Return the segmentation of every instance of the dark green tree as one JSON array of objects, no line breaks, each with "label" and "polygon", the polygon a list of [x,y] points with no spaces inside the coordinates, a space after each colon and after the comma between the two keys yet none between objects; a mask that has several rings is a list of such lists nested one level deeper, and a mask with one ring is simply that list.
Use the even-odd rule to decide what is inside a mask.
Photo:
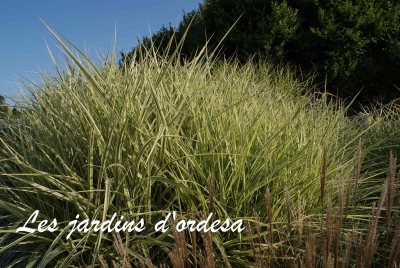
[{"label": "dark green tree", "polygon": [[7,114],[9,111],[9,107],[5,100],[5,97],[1,95],[0,96],[0,118],[4,118],[5,114]]},{"label": "dark green tree", "polygon": [[159,55],[171,55],[175,50],[179,42],[184,38],[184,41],[179,52],[183,60],[187,60],[195,56],[196,52],[204,46],[207,40],[206,36],[205,27],[203,20],[203,16],[201,12],[202,9],[200,5],[200,10],[194,10],[188,13],[187,14],[184,10],[182,19],[176,28],[172,27],[170,23],[168,28],[163,25],[162,28],[150,37],[144,37],[143,40],[139,40],[139,45],[130,52],[128,53],[121,53],[120,67],[127,63],[129,63],[133,60],[138,61],[143,57],[145,53],[153,53],[149,48],[154,47]]},{"label": "dark green tree", "polygon": [[257,0],[235,1],[228,2],[219,0],[206,0],[203,5],[203,19],[208,35],[213,37],[210,41],[210,45],[214,45],[221,41],[225,34],[236,21],[235,27],[230,32],[223,42],[224,52],[224,56],[228,56],[236,55],[241,62],[245,62],[251,57],[267,57],[275,60],[280,63],[283,60],[288,58],[296,52],[300,32],[299,30],[301,19],[299,15],[299,10],[292,7],[285,1],[263,1]]},{"label": "dark green tree", "polygon": [[[169,52],[174,51],[174,46],[182,37],[190,22],[192,22],[181,50],[182,57],[190,58],[209,38],[209,48],[215,47],[235,22],[236,24],[222,43],[222,54],[227,57],[236,56],[243,63],[251,57],[266,57],[280,63],[292,64],[303,73],[315,72],[317,84],[323,86],[326,78],[328,91],[340,97],[351,99],[361,90],[358,101],[362,103],[377,100],[387,102],[400,96],[400,76],[398,72],[400,65],[400,2],[388,0],[283,0],[272,1],[258,0],[207,0],[199,6],[199,11],[184,13],[183,20],[176,29],[164,27],[152,37],[153,42],[165,54],[169,39],[174,35]],[[143,41],[150,45],[150,37]],[[122,57],[128,59],[132,52]]]},{"label": "dark green tree", "polygon": [[328,90],[332,93],[341,97],[350,98],[354,96],[362,89],[359,100],[364,101],[380,100],[386,102],[396,97],[400,97],[399,91],[395,86],[400,87],[400,75],[393,71],[399,69],[400,50],[399,46],[400,34],[399,28],[400,22],[400,3],[395,1],[371,0],[348,0],[344,1],[324,0],[317,1],[311,0],[264,1],[252,0],[241,1],[205,0],[204,20],[209,34],[214,33],[215,38],[212,42],[219,42],[221,38],[238,17],[242,16],[236,26],[231,32],[223,43],[225,48],[224,54],[228,56],[237,53],[238,58],[243,61],[247,60],[248,56],[258,54],[271,57],[279,62],[290,63],[307,73],[314,71],[317,76],[316,81],[322,86],[328,77]]},{"label": "dark green tree", "polygon": [[362,89],[360,100],[381,100],[386,102],[400,95],[394,85],[400,85],[399,75],[393,75],[393,71],[399,68],[399,21],[400,4],[393,5],[390,1],[382,1],[378,0],[372,1],[355,0],[351,1],[337,1],[329,0],[317,2],[314,9],[318,13],[312,18],[318,18],[308,22],[309,30],[302,28],[299,39],[299,53],[295,54],[293,58],[289,58],[288,61],[296,61],[306,68],[315,67],[320,81],[327,75],[330,92],[343,97],[351,97]]}]

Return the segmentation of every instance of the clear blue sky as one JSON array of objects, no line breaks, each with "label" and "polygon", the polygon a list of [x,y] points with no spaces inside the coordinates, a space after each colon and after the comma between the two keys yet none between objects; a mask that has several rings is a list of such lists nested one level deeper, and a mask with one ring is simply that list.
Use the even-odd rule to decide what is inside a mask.
[{"label": "clear blue sky", "polygon": [[48,73],[53,73],[53,65],[45,44],[45,39],[54,55],[62,57],[62,52],[56,47],[56,41],[41,22],[39,17],[75,44],[80,49],[89,48],[94,52],[94,48],[101,51],[106,52],[110,45],[116,28],[117,44],[117,51],[129,52],[137,43],[137,37],[149,36],[149,26],[152,33],[158,31],[164,23],[167,28],[170,22],[175,27],[182,17],[183,11],[189,12],[198,7],[202,0],[120,0],[113,1],[99,0],[66,0],[62,1],[26,0],[15,0],[11,1],[1,0],[0,5],[0,95],[11,96],[18,96],[20,90],[18,86],[10,82],[18,82],[20,76],[39,82],[39,76],[34,73],[42,70]]}]

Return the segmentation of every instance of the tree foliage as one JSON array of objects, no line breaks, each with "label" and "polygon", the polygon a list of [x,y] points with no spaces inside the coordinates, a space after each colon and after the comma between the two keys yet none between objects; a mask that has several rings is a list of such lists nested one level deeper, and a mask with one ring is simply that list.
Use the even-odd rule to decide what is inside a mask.
[{"label": "tree foliage", "polygon": [[9,108],[5,100],[5,97],[1,95],[0,96],[0,118],[2,118],[8,113],[9,109]]},{"label": "tree foliage", "polygon": [[143,51],[143,49],[151,50],[153,48],[157,49],[156,54],[163,55],[170,55],[175,51],[180,40],[185,36],[185,42],[178,48],[183,59],[188,59],[195,55],[196,51],[204,46],[206,42],[205,27],[202,14],[200,10],[196,11],[192,11],[188,13],[183,12],[183,16],[178,26],[175,29],[170,23],[168,28],[163,25],[159,31],[158,31],[150,37],[144,37],[143,40],[138,40],[139,45],[130,52],[128,53],[121,53],[122,58],[120,62],[121,67],[125,64],[129,64],[132,60],[136,61],[140,61],[140,59],[146,51]]},{"label": "tree foliage", "polygon": [[[235,26],[223,41],[223,53],[225,57],[236,56],[243,63],[253,56],[271,58],[280,63],[290,63],[304,73],[315,72],[317,81],[321,86],[327,77],[328,91],[341,97],[352,98],[361,90],[359,101],[370,101],[379,100],[386,102],[396,97],[400,97],[400,91],[395,87],[400,87],[400,76],[396,72],[400,66],[400,2],[387,0],[343,0],[339,1],[329,0],[279,0],[275,1],[253,0],[206,0],[199,6],[199,10],[184,14],[183,19],[177,28],[163,28],[150,38],[146,38],[142,41],[150,45],[151,39],[164,53],[168,46],[168,42],[173,35],[173,45],[180,40],[191,22],[181,53],[186,58],[191,57],[209,38],[209,46],[212,47],[219,43],[230,28],[237,21]],[[132,53],[123,55],[123,62],[127,60]]]}]

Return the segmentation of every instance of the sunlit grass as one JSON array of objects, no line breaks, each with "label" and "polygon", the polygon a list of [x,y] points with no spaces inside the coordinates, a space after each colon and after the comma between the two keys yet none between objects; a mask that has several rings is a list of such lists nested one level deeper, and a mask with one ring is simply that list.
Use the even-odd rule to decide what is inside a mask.
[{"label": "sunlit grass", "polygon": [[[204,263],[211,267],[266,265],[273,266],[313,264],[325,267],[334,257],[343,264],[351,247],[347,241],[363,240],[358,235],[370,228],[373,201],[381,204],[379,214],[387,197],[388,189],[380,198],[382,189],[390,183],[393,191],[398,183],[385,178],[389,167],[389,155],[378,163],[372,158],[361,164],[367,154],[380,145],[369,137],[374,129],[381,134],[379,118],[364,130],[353,120],[346,117],[346,109],[337,104],[323,102],[312,107],[303,93],[308,91],[310,84],[297,82],[288,68],[274,68],[264,61],[257,67],[250,62],[242,66],[234,61],[212,61],[203,49],[192,61],[181,64],[178,52],[169,58],[157,54],[156,48],[142,48],[139,62],[132,62],[120,69],[115,66],[116,54],[112,47],[106,56],[98,55],[99,64],[92,63],[87,56],[50,28],[67,55],[63,67],[55,61],[56,75],[44,75],[42,84],[24,84],[33,96],[20,103],[20,122],[9,115],[10,133],[1,135],[0,161],[1,175],[0,208],[4,213],[0,239],[1,267],[8,265],[38,267],[82,267],[115,263],[124,267],[172,265],[179,267]],[[213,213],[213,219],[243,219],[247,228],[243,233],[224,232],[177,235],[170,230],[164,233],[154,231],[154,225],[172,211],[177,211],[179,218],[201,220]],[[109,220],[114,213],[128,221],[144,219],[147,227],[143,232],[121,232],[117,235],[105,232],[74,233],[67,239],[70,228],[66,225],[80,214],[79,220]],[[36,209],[40,211],[37,222],[28,226],[36,228],[39,221],[57,219],[59,228],[55,232],[15,233]],[[395,223],[392,219],[390,231],[386,223],[373,227],[393,236]],[[360,253],[349,256],[349,263],[359,262],[358,257],[369,253],[360,249]],[[180,254],[186,254],[187,263],[179,263]],[[378,249],[385,252],[382,242]]]}]

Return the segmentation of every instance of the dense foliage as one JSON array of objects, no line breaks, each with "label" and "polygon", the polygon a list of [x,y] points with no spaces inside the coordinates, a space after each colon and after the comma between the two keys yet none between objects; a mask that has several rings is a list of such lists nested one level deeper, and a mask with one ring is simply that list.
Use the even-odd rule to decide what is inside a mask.
[{"label": "dense foliage", "polygon": [[4,117],[4,115],[8,112],[9,108],[5,100],[5,97],[1,95],[0,96],[0,118]]},{"label": "dense foliage", "polygon": [[[385,102],[400,96],[400,76],[397,71],[400,66],[400,1],[380,0],[367,1],[363,0],[343,1],[324,0],[320,1],[306,0],[285,0],[275,1],[253,0],[235,0],[231,1],[215,0],[206,0],[199,8],[197,12],[193,11],[184,15],[182,21],[176,29],[170,26],[169,29],[164,27],[152,36],[154,44],[164,53],[175,30],[177,38],[172,42],[174,46],[181,38],[193,18],[192,25],[188,32],[182,50],[182,55],[187,59],[209,39],[209,46],[215,46],[223,39],[223,53],[227,57],[235,55],[244,63],[251,56],[274,59],[278,63],[291,63],[298,71],[299,76],[315,71],[317,84],[323,85],[326,79],[329,92],[344,98],[352,98],[361,90],[358,100],[363,102],[379,100]],[[131,58],[132,52],[124,55],[122,61]],[[145,38],[142,43],[150,46],[150,38]],[[224,40],[224,36],[237,20],[235,25]]]}]

